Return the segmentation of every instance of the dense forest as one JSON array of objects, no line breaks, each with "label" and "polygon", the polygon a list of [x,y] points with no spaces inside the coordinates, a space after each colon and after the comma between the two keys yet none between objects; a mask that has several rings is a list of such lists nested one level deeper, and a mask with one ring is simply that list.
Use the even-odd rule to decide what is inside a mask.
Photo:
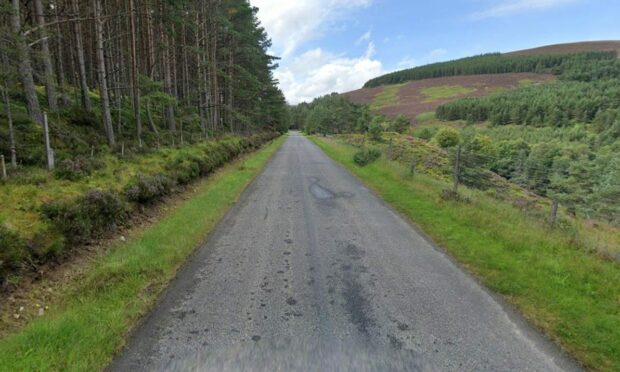
[{"label": "dense forest", "polygon": [[131,216],[183,189],[187,185],[246,152],[255,150],[288,128],[288,108],[272,74],[277,59],[269,54],[270,40],[256,17],[257,10],[244,0],[12,0],[0,2],[0,94],[0,260],[0,290],[11,283],[10,277],[48,262],[61,259],[75,248],[88,244],[131,224]]},{"label": "dense forest", "polygon": [[[139,148],[182,141],[182,133],[201,133],[203,138],[225,132],[244,133],[266,128],[277,129],[286,125],[286,110],[284,98],[272,76],[276,59],[266,53],[271,43],[256,17],[256,10],[244,0],[165,1],[161,0],[12,0],[3,2],[0,8],[0,55],[3,67],[0,78],[3,96],[4,118],[8,123],[0,128],[0,151],[13,154],[14,161],[41,162],[32,146],[42,145],[39,132],[44,120],[43,112],[47,111],[58,151],[66,147],[66,152],[89,151],[101,141],[113,149],[133,147]],[[26,115],[22,115],[21,107],[26,107]]]},{"label": "dense forest", "polygon": [[559,76],[569,72],[576,77],[581,72],[581,80],[592,79],[593,74],[607,75],[612,73],[617,77],[620,70],[616,60],[616,52],[611,52],[586,52],[571,54],[560,54],[517,56],[511,56],[495,53],[469,57],[451,61],[436,63],[394,72],[369,80],[363,87],[368,88],[384,85],[403,83],[409,81],[450,76],[488,74],[532,72],[552,72]]},{"label": "dense forest", "polygon": [[346,97],[335,93],[317,98],[309,103],[301,103],[290,108],[291,124],[309,134],[324,134],[361,133],[369,132],[378,135],[384,131],[404,132],[410,125],[409,120],[402,115],[392,119],[373,113],[368,105],[364,105],[353,103]]}]

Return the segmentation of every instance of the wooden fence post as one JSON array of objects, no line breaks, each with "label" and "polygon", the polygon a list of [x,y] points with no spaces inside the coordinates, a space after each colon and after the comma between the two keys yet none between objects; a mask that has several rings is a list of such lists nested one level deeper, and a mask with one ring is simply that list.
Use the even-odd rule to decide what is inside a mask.
[{"label": "wooden fence post", "polygon": [[557,198],[553,198],[552,203],[551,213],[549,217],[549,224],[553,226],[555,223],[557,219],[558,210],[559,206],[559,202]]},{"label": "wooden fence post", "polygon": [[458,192],[459,179],[460,175],[460,163],[461,151],[461,147],[460,144],[457,148],[454,167],[453,178],[454,183],[453,188],[454,193]]},{"label": "wooden fence post", "polygon": [[0,165],[2,173],[2,180],[6,181],[7,179],[7,172],[6,168],[5,159],[4,155],[0,155]]},{"label": "wooden fence post", "polygon": [[54,169],[54,153],[52,148],[51,147],[49,135],[49,129],[47,113],[45,111],[43,114],[44,134],[45,146],[46,150],[47,162],[47,167],[50,172]]}]

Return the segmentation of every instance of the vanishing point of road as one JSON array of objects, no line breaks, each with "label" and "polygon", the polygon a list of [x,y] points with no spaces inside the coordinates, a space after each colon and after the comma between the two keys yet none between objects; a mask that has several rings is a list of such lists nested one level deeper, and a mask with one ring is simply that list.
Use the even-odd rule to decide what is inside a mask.
[{"label": "vanishing point of road", "polygon": [[184,370],[324,370],[537,371],[576,370],[576,365],[500,300],[483,288],[349,173],[331,160],[316,146],[300,134],[293,132],[264,170],[245,191],[203,246],[191,257],[152,312],[136,330],[127,347],[109,369],[121,371]]}]

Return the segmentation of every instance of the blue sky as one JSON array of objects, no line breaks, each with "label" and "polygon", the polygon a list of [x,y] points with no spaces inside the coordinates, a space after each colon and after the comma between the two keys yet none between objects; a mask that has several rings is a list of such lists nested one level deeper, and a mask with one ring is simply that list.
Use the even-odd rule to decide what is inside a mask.
[{"label": "blue sky", "polygon": [[260,8],[258,16],[273,40],[273,54],[283,57],[276,75],[289,102],[296,103],[335,91],[342,92],[358,88],[370,78],[391,71],[414,66],[488,52],[502,52],[557,43],[590,40],[620,40],[620,0],[429,0],[425,1],[387,0],[251,0],[252,4]]}]

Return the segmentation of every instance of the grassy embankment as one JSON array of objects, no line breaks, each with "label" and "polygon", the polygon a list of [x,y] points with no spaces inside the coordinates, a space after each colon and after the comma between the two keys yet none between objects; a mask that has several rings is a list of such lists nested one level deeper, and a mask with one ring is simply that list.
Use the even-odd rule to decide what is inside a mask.
[{"label": "grassy embankment", "polygon": [[18,332],[0,341],[0,370],[64,370],[86,371],[102,369],[111,361],[115,352],[121,348],[127,335],[140,316],[145,314],[188,256],[205,238],[247,185],[259,172],[284,140],[280,138],[263,148],[232,163],[195,185],[195,192],[190,199],[171,210],[158,222],[147,229],[130,234],[126,243],[119,243],[107,253],[91,263],[80,278],[63,290],[46,315],[32,322]]},{"label": "grassy embankment", "polygon": [[620,269],[618,265],[584,249],[563,231],[548,228],[539,220],[534,220],[509,204],[497,200],[481,192],[463,188],[462,192],[470,199],[470,203],[443,201],[440,196],[442,190],[449,187],[449,183],[423,174],[411,177],[406,166],[383,158],[365,167],[357,167],[352,160],[357,148],[331,139],[312,138],[328,155],[343,165],[373,189],[389,203],[419,226],[456,259],[479,278],[484,285],[501,294],[539,328],[571,353],[587,367],[593,370],[620,371]]}]

